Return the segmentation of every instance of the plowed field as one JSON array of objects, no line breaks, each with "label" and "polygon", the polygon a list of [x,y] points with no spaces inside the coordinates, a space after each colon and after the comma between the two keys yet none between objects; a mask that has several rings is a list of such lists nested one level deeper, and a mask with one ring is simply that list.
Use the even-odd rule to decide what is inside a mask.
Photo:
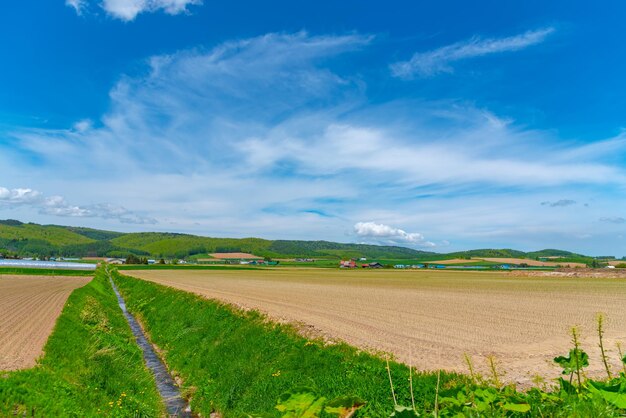
[{"label": "plowed field", "polygon": [[601,311],[607,316],[605,342],[616,368],[618,360],[614,343],[619,340],[626,344],[626,279],[522,277],[498,273],[471,272],[306,270],[285,268],[272,270],[128,271],[124,273],[233,304],[243,308],[254,308],[266,313],[275,320],[302,323],[305,330],[332,339],[340,339],[359,347],[393,353],[400,360],[424,370],[442,369],[465,371],[463,352],[473,357],[477,369],[486,372],[486,357],[494,354],[506,375],[504,380],[527,385],[537,373],[547,378],[558,377],[560,371],[550,362],[554,356],[567,353],[570,347],[568,331],[574,325],[580,326],[583,336],[583,347],[591,356],[590,376],[601,371],[595,334],[595,315]]},{"label": "plowed field", "polygon": [[34,366],[37,358],[41,355],[43,347],[68,297],[73,290],[89,282],[90,277],[33,276],[15,275],[0,275],[0,370],[12,370],[26,368]]}]

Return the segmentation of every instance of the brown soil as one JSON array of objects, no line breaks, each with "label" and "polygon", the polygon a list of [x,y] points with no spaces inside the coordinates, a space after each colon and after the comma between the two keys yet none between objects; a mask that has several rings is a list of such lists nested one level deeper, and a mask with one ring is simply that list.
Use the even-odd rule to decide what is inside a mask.
[{"label": "brown soil", "polygon": [[477,261],[482,260],[490,262],[510,264],[520,264],[524,263],[530,266],[541,267],[555,267],[559,266],[575,268],[585,268],[586,264],[582,263],[568,262],[561,263],[551,262],[547,262],[529,259],[519,258],[472,258]]},{"label": "brown soil", "polygon": [[43,347],[68,297],[73,290],[84,285],[92,279],[87,277],[0,275],[0,370],[13,370],[31,367],[36,364],[36,360],[42,353]]},{"label": "brown soil", "polygon": [[591,278],[621,278],[626,279],[626,269],[611,269],[607,268],[591,269],[571,269],[564,268],[551,271],[511,271],[511,275],[517,276],[536,277],[568,277]]},{"label": "brown soil", "polygon": [[257,309],[268,314],[274,320],[296,323],[309,334],[322,335],[329,339],[339,339],[361,348],[393,353],[397,359],[425,370],[442,369],[464,371],[463,352],[471,355],[479,372],[487,373],[486,356],[495,355],[506,375],[503,380],[528,386],[536,374],[551,379],[559,376],[559,371],[552,363],[552,357],[567,353],[570,347],[568,332],[573,325],[580,326],[583,337],[583,347],[591,356],[590,375],[601,375],[602,367],[598,354],[595,326],[596,314],[602,311],[607,316],[605,342],[615,368],[619,365],[615,347],[615,341],[626,342],[626,280],[598,278],[517,276],[504,273],[425,271],[349,271],[318,269],[284,269],[269,270],[174,271],[170,270],[124,272],[135,276],[222,301],[247,309]]}]

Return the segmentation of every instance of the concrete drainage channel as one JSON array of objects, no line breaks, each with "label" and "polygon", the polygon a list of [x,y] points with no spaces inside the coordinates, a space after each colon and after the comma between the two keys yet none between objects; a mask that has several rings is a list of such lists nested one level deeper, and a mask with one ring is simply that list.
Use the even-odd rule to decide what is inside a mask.
[{"label": "concrete drainage channel", "polygon": [[136,319],[127,311],[125,302],[112,279],[110,273],[107,271],[108,278],[117,297],[119,305],[130,327],[138,345],[141,349],[147,366],[153,373],[159,393],[165,404],[168,415],[176,417],[192,417],[190,409],[185,400],[181,397],[179,389],[163,363],[156,354],[153,347],[147,339]]}]

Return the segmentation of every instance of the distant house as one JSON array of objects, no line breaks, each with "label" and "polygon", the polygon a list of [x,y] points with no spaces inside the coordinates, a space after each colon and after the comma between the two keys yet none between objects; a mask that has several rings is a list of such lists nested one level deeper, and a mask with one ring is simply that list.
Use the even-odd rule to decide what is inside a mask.
[{"label": "distant house", "polygon": [[108,264],[113,264],[117,265],[124,264],[126,263],[125,259],[117,258],[109,258],[105,260]]},{"label": "distant house", "polygon": [[341,262],[340,260],[340,268],[356,268],[357,266],[356,262],[354,260],[350,260],[346,261],[342,260]]},{"label": "distant house", "polygon": [[366,257],[363,257],[359,258],[359,261],[367,261],[367,258]]},{"label": "distant house", "polygon": [[381,263],[377,262],[371,262],[373,263],[369,263],[363,264],[360,266],[363,268],[382,268],[384,267]]}]

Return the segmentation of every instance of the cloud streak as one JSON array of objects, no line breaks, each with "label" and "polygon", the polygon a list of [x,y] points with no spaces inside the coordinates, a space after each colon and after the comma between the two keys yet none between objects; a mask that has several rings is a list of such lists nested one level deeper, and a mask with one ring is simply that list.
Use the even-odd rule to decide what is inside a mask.
[{"label": "cloud streak", "polygon": [[563,207],[575,205],[577,202],[573,200],[567,199],[560,199],[562,200],[554,201],[545,201],[541,202],[542,207],[543,206],[556,207]]},{"label": "cloud streak", "polygon": [[84,207],[69,204],[61,195],[47,196],[38,191],[28,188],[19,188],[11,189],[0,187],[0,208],[15,209],[21,207],[29,207],[37,209],[41,214],[65,217],[91,218],[95,217],[105,219],[115,219],[123,223],[142,224],[154,224],[158,221],[152,218],[139,215],[122,207],[106,204],[100,204],[85,206]]},{"label": "cloud streak", "polygon": [[66,0],[65,4],[69,7],[72,7],[75,11],[77,15],[81,16],[87,6],[87,0]]},{"label": "cloud streak", "polygon": [[483,39],[476,36],[465,41],[459,42],[430,51],[415,53],[409,61],[396,62],[390,66],[392,74],[396,77],[407,79],[417,76],[422,77],[430,77],[442,73],[450,73],[454,71],[452,63],[467,59],[500,53],[517,51],[542,42],[556,30],[551,27],[528,31],[518,35],[502,38],[493,38]]},{"label": "cloud streak", "polygon": [[603,217],[599,219],[601,222],[613,224],[622,224],[626,223],[626,219],[622,217]]}]

